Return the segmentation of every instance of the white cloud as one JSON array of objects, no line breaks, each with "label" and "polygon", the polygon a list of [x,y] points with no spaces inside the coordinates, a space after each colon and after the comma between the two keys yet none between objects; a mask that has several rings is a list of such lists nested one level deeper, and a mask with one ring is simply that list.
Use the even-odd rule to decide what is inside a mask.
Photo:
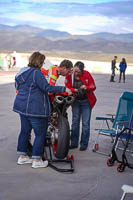
[{"label": "white cloud", "polygon": [[[26,13],[21,13],[17,15],[17,20],[21,20],[25,23],[28,21],[35,25],[39,26],[43,28],[47,27],[47,29],[52,29],[52,24],[56,25],[57,28],[58,26],[58,30],[62,31],[66,31],[72,34],[87,34],[92,33],[93,29],[97,27],[103,27],[110,23],[112,23],[112,20],[107,17],[99,16],[82,16],[64,17],[55,17],[39,15],[35,13],[31,12],[24,12]],[[49,28],[48,26],[49,23]]]},{"label": "white cloud", "polygon": [[[36,3],[40,2],[44,3],[47,2],[51,2],[64,3],[80,3],[85,4],[83,3],[88,3],[88,0],[29,0],[33,2],[38,2]],[[95,1],[93,0],[91,0],[91,3]],[[90,2],[89,1],[89,3],[90,3]]]},{"label": "white cloud", "polygon": [[61,17],[55,17],[42,15],[34,12],[27,12],[23,13],[19,13],[16,19],[16,17],[15,13],[10,16],[10,18],[12,22],[17,20],[17,23],[22,24],[28,24],[34,26],[40,27],[46,29],[53,29],[61,31],[66,31],[72,34],[88,34],[98,32],[107,32],[120,33],[120,32],[124,33],[129,32],[133,32],[132,25],[132,23],[129,18],[122,18],[116,17],[110,18],[106,16],[98,15],[79,16]]},{"label": "white cloud", "polygon": [[32,2],[38,2],[36,3],[40,2],[44,3],[46,2],[50,2],[65,3],[75,3],[88,4],[92,4],[104,2],[104,3],[111,2],[126,1],[128,0],[28,0]]},{"label": "white cloud", "polygon": [[123,30],[127,32],[133,33],[133,27],[132,29],[130,28],[122,27],[122,31]]},{"label": "white cloud", "polygon": [[[5,23],[9,25],[25,24],[40,27],[46,29],[53,29],[62,31],[66,31],[72,34],[87,34],[95,32],[107,32],[120,33],[133,32],[133,26],[132,13],[129,5],[125,6],[127,4],[119,4],[118,1],[115,8],[112,3],[108,4],[100,5],[101,4],[96,5],[95,3],[105,2],[109,2],[109,1],[113,2],[118,0],[19,0],[14,2],[18,2],[13,4],[7,3],[5,7],[3,3],[3,9],[0,5],[1,14],[0,23]],[[87,3],[89,4],[93,2],[94,5],[89,6],[77,4],[75,5],[71,4],[72,2],[79,3]],[[57,1],[63,4],[56,4]],[[50,2],[50,4],[45,4],[45,2]],[[15,12],[12,12],[13,7],[15,10]],[[67,6],[63,3],[68,3]],[[20,1],[22,4],[17,3]],[[12,0],[7,0],[10,2]],[[120,1],[126,1],[122,0]]]},{"label": "white cloud", "polygon": [[[17,16],[17,20],[21,20],[26,24],[27,22],[30,23],[35,26],[38,26],[45,29],[53,29],[54,26],[54,29],[62,31],[66,31],[72,34],[89,34],[94,32],[99,29],[100,30],[102,31],[106,27],[114,24],[114,20],[113,20],[109,18],[108,17],[95,15],[96,16],[82,16],[64,17],[55,17],[39,15],[31,12],[28,12],[20,14]],[[116,18],[115,22],[118,21]]]},{"label": "white cloud", "polygon": [[39,22],[37,21],[42,19],[42,16],[34,13],[32,12],[24,12],[26,13],[21,13],[17,15],[17,20],[29,21],[33,22],[33,21],[37,22]]},{"label": "white cloud", "polygon": [[92,31],[95,27],[99,26],[100,27],[106,26],[108,23],[112,23],[112,20],[106,17],[100,16],[74,16],[72,17],[62,18],[58,18],[46,17],[44,18],[47,22],[52,23],[56,23],[61,31],[66,31],[72,34],[87,34],[92,33]]}]

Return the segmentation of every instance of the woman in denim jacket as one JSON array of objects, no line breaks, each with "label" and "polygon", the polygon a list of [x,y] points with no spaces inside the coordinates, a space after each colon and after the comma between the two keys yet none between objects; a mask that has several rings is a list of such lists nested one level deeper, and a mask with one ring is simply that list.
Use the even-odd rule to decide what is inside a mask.
[{"label": "woman in denim jacket", "polygon": [[[66,88],[62,86],[51,86],[47,81],[43,75],[40,69],[43,65],[46,56],[38,52],[34,52],[30,57],[28,67],[23,68],[15,77],[15,85],[18,92],[15,99],[13,109],[15,112],[19,113],[21,122],[21,129],[20,134],[18,140],[17,152],[19,156],[17,163],[22,164],[32,163],[33,168],[43,167],[47,167],[49,161],[42,161],[41,156],[42,155],[45,141],[45,137],[47,129],[48,123],[48,118],[50,115],[50,104],[48,94],[49,92],[53,93],[62,92],[66,91]],[[27,147],[32,128],[34,130],[35,136],[32,153],[32,160],[27,155]]]}]

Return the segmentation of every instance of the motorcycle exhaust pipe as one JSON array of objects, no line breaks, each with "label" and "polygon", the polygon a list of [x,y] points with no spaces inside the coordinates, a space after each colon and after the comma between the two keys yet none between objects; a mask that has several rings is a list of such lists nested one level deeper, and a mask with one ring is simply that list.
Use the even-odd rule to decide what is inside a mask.
[{"label": "motorcycle exhaust pipe", "polygon": [[62,104],[64,101],[64,97],[62,96],[55,96],[55,97],[54,101],[59,104]]},{"label": "motorcycle exhaust pipe", "polygon": [[74,97],[72,96],[67,96],[65,99],[66,103],[68,104],[72,104],[73,100],[74,102]]}]

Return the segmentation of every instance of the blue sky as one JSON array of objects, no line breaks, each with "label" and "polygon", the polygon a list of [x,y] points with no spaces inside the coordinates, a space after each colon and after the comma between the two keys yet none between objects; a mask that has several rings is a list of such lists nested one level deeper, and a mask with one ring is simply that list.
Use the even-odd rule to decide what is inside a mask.
[{"label": "blue sky", "polygon": [[53,29],[61,31],[66,31],[72,34],[88,34],[100,32],[125,33],[133,33],[133,0],[0,0],[0,24],[11,25],[11,26],[18,25],[29,25],[39,27],[46,29]]}]

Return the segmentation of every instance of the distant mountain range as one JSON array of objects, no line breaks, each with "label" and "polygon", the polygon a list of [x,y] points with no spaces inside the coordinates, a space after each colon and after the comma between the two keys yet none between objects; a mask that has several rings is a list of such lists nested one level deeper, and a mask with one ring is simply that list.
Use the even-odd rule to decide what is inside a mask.
[{"label": "distant mountain range", "polygon": [[14,51],[14,50],[23,52],[27,51],[42,50],[49,51],[54,50],[63,51],[86,52],[95,52],[118,53],[133,53],[133,34],[115,34],[103,32],[104,33],[99,33],[88,35],[72,35],[67,32],[58,31],[54,30],[47,30],[36,27],[28,26],[29,25],[9,26],[0,24],[0,51]]}]

